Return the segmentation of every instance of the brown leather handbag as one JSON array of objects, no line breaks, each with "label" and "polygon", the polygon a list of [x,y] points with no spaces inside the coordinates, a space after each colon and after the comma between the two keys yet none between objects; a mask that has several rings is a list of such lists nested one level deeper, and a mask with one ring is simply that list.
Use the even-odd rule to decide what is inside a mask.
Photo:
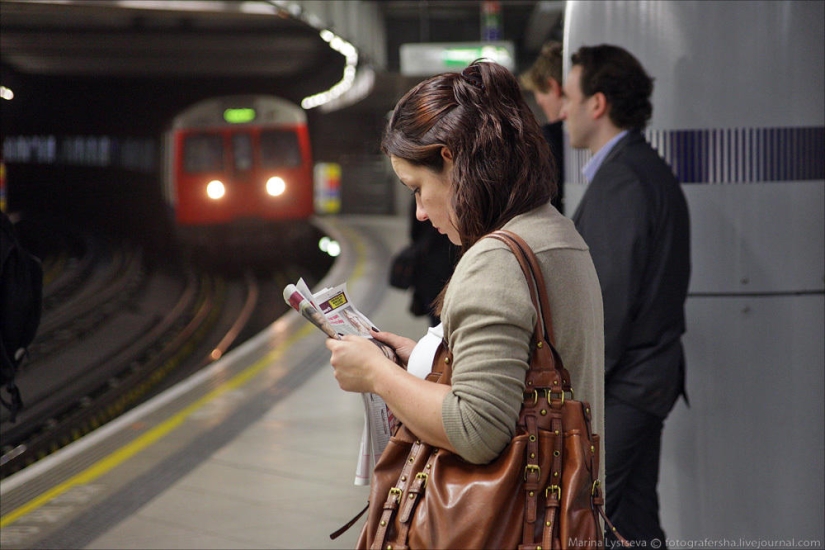
[{"label": "brown leather handbag", "polygon": [[[527,280],[533,303],[539,313],[534,334],[534,346],[516,435],[496,460],[484,465],[471,464],[455,454],[423,443],[403,425],[398,428],[376,465],[372,479],[367,521],[358,540],[357,548],[401,550],[411,548],[469,549],[474,548],[514,549],[590,548],[603,546],[603,529],[600,518],[603,501],[598,478],[599,460],[599,436],[591,431],[589,404],[573,399],[569,375],[553,345],[551,316],[542,274],[532,251],[521,238],[503,229],[488,236],[507,243],[516,256]],[[443,342],[438,351],[428,380],[450,385],[452,355]]]}]

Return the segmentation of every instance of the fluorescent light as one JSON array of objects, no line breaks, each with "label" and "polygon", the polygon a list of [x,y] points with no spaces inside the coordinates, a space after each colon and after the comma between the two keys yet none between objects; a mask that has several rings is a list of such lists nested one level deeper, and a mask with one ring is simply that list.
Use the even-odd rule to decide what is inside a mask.
[{"label": "fluorescent light", "polygon": [[326,91],[307,97],[302,100],[301,105],[304,109],[309,109],[318,107],[339,97],[350,89],[354,84],[357,71],[358,57],[357,49],[350,43],[338,36],[328,29],[322,29],[320,33],[321,38],[328,43],[332,49],[342,54],[345,58],[345,64],[342,79]]}]

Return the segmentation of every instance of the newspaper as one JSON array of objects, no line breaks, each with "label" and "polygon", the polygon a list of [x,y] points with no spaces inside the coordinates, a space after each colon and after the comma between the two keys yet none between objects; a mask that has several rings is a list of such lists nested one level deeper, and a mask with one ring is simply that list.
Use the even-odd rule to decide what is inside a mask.
[{"label": "newspaper", "polygon": [[[349,334],[358,335],[368,338],[379,347],[390,360],[396,362],[396,355],[391,348],[371,337],[371,328],[376,326],[353,305],[346,292],[346,283],[312,293],[304,281],[300,279],[296,284],[288,284],[283,291],[284,298],[289,305],[322,331],[329,337],[338,339]],[[362,394],[365,412],[365,419],[354,483],[358,485],[368,485],[376,462],[389,441],[392,431],[395,426],[395,419],[382,397],[371,393]]]}]

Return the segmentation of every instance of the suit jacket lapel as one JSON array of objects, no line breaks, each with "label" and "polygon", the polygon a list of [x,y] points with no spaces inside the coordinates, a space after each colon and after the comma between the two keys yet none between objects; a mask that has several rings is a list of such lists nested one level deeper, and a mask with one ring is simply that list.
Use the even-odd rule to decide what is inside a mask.
[{"label": "suit jacket lapel", "polygon": [[630,130],[622,139],[617,142],[602,162],[592,181],[587,184],[587,189],[584,193],[572,217],[573,222],[577,222],[580,216],[581,211],[588,199],[589,195],[588,191],[590,186],[599,179],[599,175],[607,164],[613,160],[631,143],[643,138],[640,132],[636,130]]},{"label": "suit jacket lapel", "polygon": [[[641,134],[636,130],[630,130],[611,150],[600,165],[599,170],[600,172],[603,166],[610,162],[632,142],[641,138]],[[594,181],[598,175],[598,171],[594,179]]]}]

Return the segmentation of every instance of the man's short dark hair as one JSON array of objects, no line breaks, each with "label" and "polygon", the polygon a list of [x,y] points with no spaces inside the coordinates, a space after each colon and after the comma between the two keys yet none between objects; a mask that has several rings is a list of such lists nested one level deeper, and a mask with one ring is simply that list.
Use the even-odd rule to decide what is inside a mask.
[{"label": "man's short dark hair", "polygon": [[650,99],[653,89],[653,80],[634,56],[622,48],[614,45],[603,44],[595,46],[583,46],[571,56],[572,64],[581,66],[580,85],[583,96],[589,97],[599,92],[604,94],[610,106],[609,118],[618,127],[624,129],[644,129],[652,116],[652,105]]}]

